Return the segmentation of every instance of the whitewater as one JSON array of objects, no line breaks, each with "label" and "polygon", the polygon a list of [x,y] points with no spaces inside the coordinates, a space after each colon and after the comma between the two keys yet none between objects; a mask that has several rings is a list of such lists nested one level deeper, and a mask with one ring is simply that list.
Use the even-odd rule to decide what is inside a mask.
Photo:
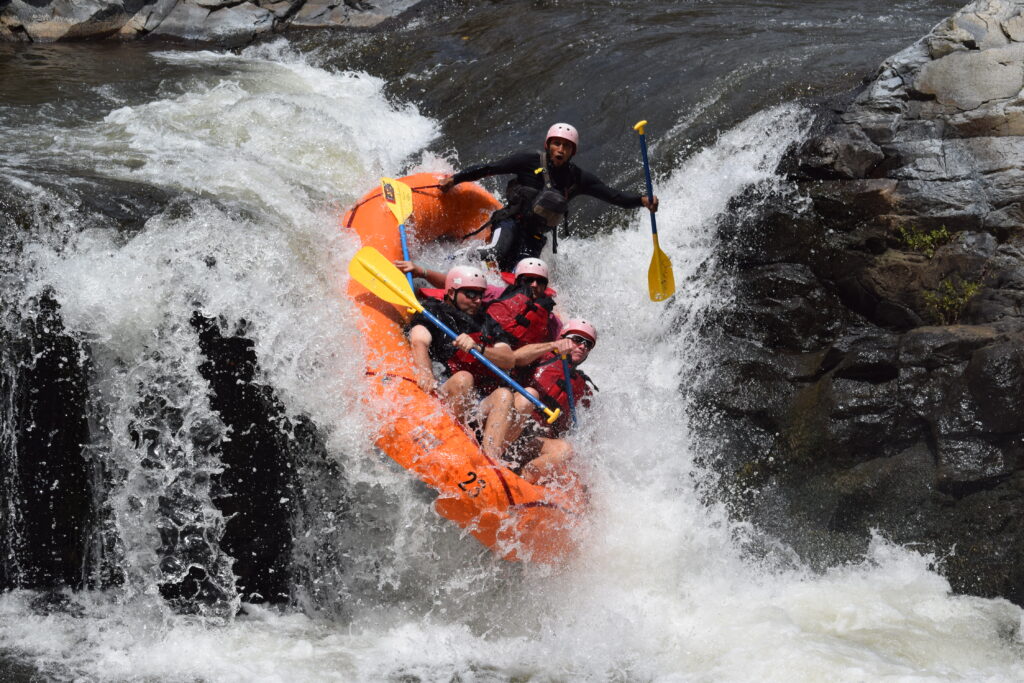
[{"label": "whitewater", "polygon": [[[110,488],[111,517],[122,547],[122,587],[68,594],[58,606],[40,610],[36,593],[21,590],[0,595],[0,650],[55,680],[110,681],[646,680],[653,681],[1014,681],[1024,679],[1023,610],[1004,600],[952,595],[933,558],[875,537],[864,561],[816,572],[708,497],[715,475],[701,467],[690,393],[709,342],[700,335],[701,321],[730,299],[729,277],[716,263],[716,220],[734,198],[753,186],[787,191],[774,170],[786,149],[806,133],[810,114],[797,104],[773,105],[745,119],[695,152],[659,155],[658,131],[673,131],[666,122],[648,129],[656,171],[661,245],[675,266],[678,295],[665,305],[648,301],[649,224],[644,214],[610,216],[597,236],[560,239],[553,280],[565,311],[598,320],[601,338],[585,368],[601,389],[574,440],[593,501],[582,553],[560,568],[506,565],[430,510],[430,496],[373,447],[372,415],[357,395],[363,372],[360,342],[344,292],[347,262],[360,245],[338,225],[342,211],[381,179],[422,170],[449,172],[465,160],[430,152],[442,129],[413,105],[386,95],[386,82],[363,73],[331,70],[280,40],[240,52],[164,52],[156,56],[188,73],[148,103],[123,105],[113,97],[102,121],[4,133],[22,163],[71,157],[103,178],[144,182],[178,192],[178,199],[133,235],[94,226],[23,173],[4,172],[45,214],[51,230],[28,239],[16,292],[23,308],[47,291],[59,302],[65,326],[91,348],[90,418],[98,427],[90,450],[120,473]],[[232,438],[210,403],[190,316],[198,310],[253,341],[262,382],[273,388],[290,418],[306,417],[317,426],[345,481],[318,483],[337,496],[294,522],[298,538],[318,537],[319,547],[297,544],[295,563],[305,570],[291,607],[246,604],[231,591],[230,561],[214,547],[224,521],[210,501],[209,477],[220,465],[193,437],[200,430]],[[170,486],[193,502],[227,599],[222,612],[188,615],[173,612],[158,596],[160,488]],[[131,434],[146,419],[175,464],[156,473],[142,464],[149,453]],[[174,425],[139,410],[156,399],[177,409]],[[426,248],[420,261],[444,268],[445,254]],[[634,142],[624,121],[623,145]]]}]

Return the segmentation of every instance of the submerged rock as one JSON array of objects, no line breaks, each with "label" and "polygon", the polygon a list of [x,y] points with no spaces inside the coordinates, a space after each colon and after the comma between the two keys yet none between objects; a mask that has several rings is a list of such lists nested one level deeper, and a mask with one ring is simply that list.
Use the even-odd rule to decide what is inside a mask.
[{"label": "submerged rock", "polygon": [[[872,530],[945,558],[942,566],[958,590],[1024,602],[1024,301],[1024,0],[978,0],[934,28],[929,35],[887,60],[861,90],[820,111],[811,135],[782,165],[799,192],[773,199],[757,217],[738,209],[722,225],[726,261],[736,270],[735,307],[714,324],[722,357],[698,403],[716,417],[714,430],[752,434],[758,438],[717,440],[717,462],[738,511],[788,539],[806,558],[823,563],[846,559],[865,547]],[[781,359],[803,373],[779,372]]]}]

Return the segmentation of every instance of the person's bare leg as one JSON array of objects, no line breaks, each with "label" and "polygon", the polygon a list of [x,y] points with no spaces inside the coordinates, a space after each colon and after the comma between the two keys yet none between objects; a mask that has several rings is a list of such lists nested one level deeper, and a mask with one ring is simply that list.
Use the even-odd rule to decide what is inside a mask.
[{"label": "person's bare leg", "polygon": [[572,457],[573,453],[571,446],[564,439],[554,439],[543,437],[537,437],[541,444],[539,456],[523,467],[522,477],[531,483],[537,483],[541,480],[557,473],[568,460]]},{"label": "person's bare leg", "polygon": [[512,392],[506,388],[498,388],[482,401],[480,405],[481,416],[484,421],[482,448],[485,454],[493,459],[501,459],[506,445],[506,436],[510,426],[511,415],[513,403]]},{"label": "person's bare leg", "polygon": [[472,374],[467,371],[459,371],[447,380],[441,387],[439,392],[448,406],[458,415],[460,420],[465,421],[470,413],[473,406],[473,392],[474,380]]},{"label": "person's bare leg", "polygon": [[[522,433],[533,410],[535,409],[533,404],[522,395],[517,393],[514,397],[513,404],[513,409],[510,413],[510,417],[509,426],[506,434],[504,447],[518,439]],[[528,392],[535,397],[539,396],[538,392],[532,388],[527,388]]]}]

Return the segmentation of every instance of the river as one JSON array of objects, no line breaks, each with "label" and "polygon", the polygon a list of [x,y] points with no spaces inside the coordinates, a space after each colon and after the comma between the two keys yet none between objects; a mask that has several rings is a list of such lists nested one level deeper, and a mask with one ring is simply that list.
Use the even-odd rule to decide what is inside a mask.
[{"label": "river", "polygon": [[[0,211],[4,405],[0,411],[5,579],[32,585],[17,558],[31,543],[13,496],[20,476],[14,456],[37,436],[16,421],[33,355],[20,353],[47,301],[56,302],[69,344],[64,363],[81,368],[82,400],[67,419],[87,425],[94,530],[82,569],[88,589],[55,594],[23,588],[0,594],[0,674],[5,680],[146,681],[822,681],[1024,680],[1023,611],[1008,602],[952,594],[933,558],[875,537],[863,561],[818,572],[707,497],[714,474],[701,468],[688,387],[700,381],[701,321],[730,298],[729,278],[716,264],[716,218],[750,186],[787,191],[774,169],[788,147],[805,136],[814,104],[854,86],[888,56],[919,38],[960,3],[911,0],[737,2],[448,0],[426,3],[375,31],[289,33],[234,51],[145,43],[0,46]],[[581,128],[580,164],[614,185],[640,192],[643,179],[633,122],[647,118],[662,247],[674,263],[679,293],[664,305],[646,299],[649,229],[646,217],[581,199],[553,260],[561,302],[599,322],[601,338],[586,367],[602,391],[573,441],[584,457],[593,506],[583,552],[561,569],[503,564],[430,510],[429,496],[373,448],[372,417],[355,392],[363,373],[352,309],[342,296],[346,263],[359,245],[337,225],[339,214],[385,175],[455,168],[540,144],[549,123],[566,119]],[[214,403],[194,322],[197,310],[225,335],[244,334],[282,424],[308,424],[317,438],[282,440],[297,466],[292,485],[304,505],[277,529],[291,542],[286,606],[257,604],[234,585],[231,553],[218,542],[228,521],[218,503],[225,445],[243,438]],[[202,596],[161,594],[161,586],[195,566],[206,572]],[[421,260],[442,268],[446,254],[424,248]]]}]

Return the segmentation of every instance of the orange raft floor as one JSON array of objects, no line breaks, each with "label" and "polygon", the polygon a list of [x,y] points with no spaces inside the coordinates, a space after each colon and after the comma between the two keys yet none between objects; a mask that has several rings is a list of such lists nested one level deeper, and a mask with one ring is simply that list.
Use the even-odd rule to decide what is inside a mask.
[{"label": "orange raft floor", "polygon": [[[572,554],[578,546],[578,526],[586,507],[583,486],[570,474],[549,487],[532,484],[485,456],[478,444],[436,397],[422,391],[414,380],[412,355],[402,327],[409,311],[384,302],[353,280],[349,283],[348,294],[357,305],[366,344],[366,396],[378,421],[377,447],[438,492],[435,508],[441,516],[453,521],[506,560],[556,563]],[[420,242],[461,237],[481,226],[500,203],[478,184],[462,183],[445,195],[435,188],[441,176],[423,173],[400,179],[413,189],[413,213],[406,230]],[[400,239],[396,221],[377,188],[364,196],[344,215],[343,226],[359,235],[363,246],[373,246],[389,259],[401,259]]]}]

